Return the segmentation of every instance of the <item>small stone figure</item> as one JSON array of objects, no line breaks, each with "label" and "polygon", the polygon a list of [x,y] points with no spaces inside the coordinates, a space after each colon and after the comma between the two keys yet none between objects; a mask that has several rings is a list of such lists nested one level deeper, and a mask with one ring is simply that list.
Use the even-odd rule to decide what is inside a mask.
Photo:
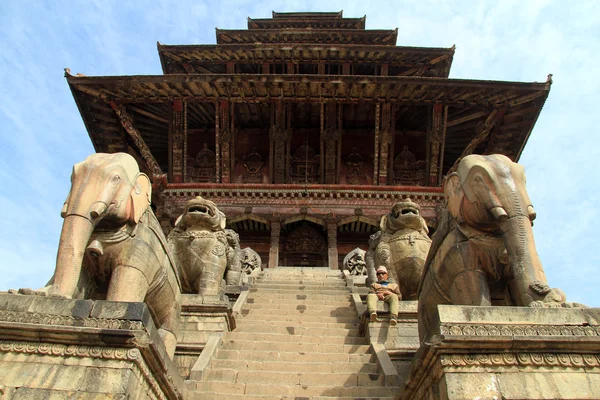
[{"label": "small stone figure", "polygon": [[358,276],[367,275],[367,269],[365,261],[365,256],[366,252],[360,248],[356,248],[347,254],[343,261],[343,265],[346,270],[352,275]]},{"label": "small stone figure", "polygon": [[243,275],[242,276],[242,283],[253,282],[258,276],[261,271],[262,260],[258,253],[252,249],[248,247],[241,250],[241,262]]},{"label": "small stone figure", "polygon": [[377,321],[377,301],[379,300],[384,301],[389,304],[390,310],[390,325],[394,327],[397,323],[398,311],[398,303],[402,298],[399,288],[397,284],[389,280],[387,268],[383,266],[379,266],[376,271],[376,274],[378,281],[372,284],[371,283],[370,292],[367,296],[367,310],[371,322]]}]

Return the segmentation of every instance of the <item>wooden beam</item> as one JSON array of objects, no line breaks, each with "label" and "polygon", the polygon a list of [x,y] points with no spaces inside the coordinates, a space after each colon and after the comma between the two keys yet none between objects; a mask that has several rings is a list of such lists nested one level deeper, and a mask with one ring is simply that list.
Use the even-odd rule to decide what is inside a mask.
[{"label": "wooden beam", "polygon": [[502,109],[495,109],[491,112],[483,123],[479,123],[476,128],[476,135],[462,152],[458,159],[454,163],[448,172],[451,173],[455,171],[458,167],[459,162],[466,156],[472,154],[475,149],[486,139],[498,121],[502,119],[506,111],[506,107]]},{"label": "wooden beam", "polygon": [[140,132],[134,127],[132,118],[124,106],[118,105],[111,101],[109,104],[116,114],[121,124],[125,130],[131,137],[138,148],[144,160],[152,171],[153,179],[154,179],[164,174],[158,163],[142,137]]}]

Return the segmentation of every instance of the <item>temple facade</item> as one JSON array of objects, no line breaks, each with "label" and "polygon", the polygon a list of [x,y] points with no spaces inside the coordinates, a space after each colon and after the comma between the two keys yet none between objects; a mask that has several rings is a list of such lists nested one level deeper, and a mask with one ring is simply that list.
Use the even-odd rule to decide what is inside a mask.
[{"label": "temple facade", "polygon": [[440,182],[466,155],[500,153],[517,162],[550,90],[551,82],[533,83],[454,79],[448,78],[455,48],[426,48],[397,46],[398,29],[365,29],[366,18],[344,18],[341,12],[325,13],[274,13],[270,19],[248,19],[248,30],[216,29],[216,45],[157,45],[163,76],[74,76],[67,73],[67,79],[95,149],[99,152],[127,152],[136,158],[142,170],[152,178],[154,207],[165,232],[169,231],[188,200],[199,195],[214,201],[227,217],[227,225],[239,234],[242,247],[250,246],[261,255],[264,267],[293,266],[320,266],[338,269],[345,255],[357,246],[366,250],[369,236],[378,230],[380,218],[398,201],[409,198],[418,204],[431,232],[435,231],[437,214],[444,201]]}]

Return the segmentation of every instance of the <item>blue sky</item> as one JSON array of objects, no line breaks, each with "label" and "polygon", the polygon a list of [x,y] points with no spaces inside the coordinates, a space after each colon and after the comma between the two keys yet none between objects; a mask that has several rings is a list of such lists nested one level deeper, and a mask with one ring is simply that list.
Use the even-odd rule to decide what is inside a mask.
[{"label": "blue sky", "polygon": [[246,17],[269,18],[272,11],[343,11],[346,17],[367,16],[367,29],[399,29],[397,45],[443,47],[457,46],[450,77],[512,81],[544,82],[548,73],[554,74],[552,90],[520,161],[526,167],[529,193],[538,214],[534,229],[537,247],[551,285],[563,289],[570,300],[600,307],[600,242],[600,234],[594,222],[600,215],[598,177],[600,113],[596,110],[600,89],[597,73],[600,62],[600,17],[594,1],[409,1],[331,1],[326,2],[294,1],[156,1],[26,1],[0,3],[0,183],[0,289],[43,286],[52,274],[61,225],[60,209],[68,191],[71,166],[94,151],[63,75],[63,68],[87,75],[129,75],[162,73],[155,44],[215,44],[215,28],[246,29]]}]

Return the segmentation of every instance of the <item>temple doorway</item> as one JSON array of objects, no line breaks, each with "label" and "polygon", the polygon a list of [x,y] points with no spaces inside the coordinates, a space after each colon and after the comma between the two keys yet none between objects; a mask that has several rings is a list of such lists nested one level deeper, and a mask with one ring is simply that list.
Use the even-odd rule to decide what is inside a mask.
[{"label": "temple doorway", "polygon": [[283,249],[280,255],[279,266],[285,266],[324,267],[328,267],[327,241],[324,226],[306,220],[302,220],[287,224],[282,228]]}]

